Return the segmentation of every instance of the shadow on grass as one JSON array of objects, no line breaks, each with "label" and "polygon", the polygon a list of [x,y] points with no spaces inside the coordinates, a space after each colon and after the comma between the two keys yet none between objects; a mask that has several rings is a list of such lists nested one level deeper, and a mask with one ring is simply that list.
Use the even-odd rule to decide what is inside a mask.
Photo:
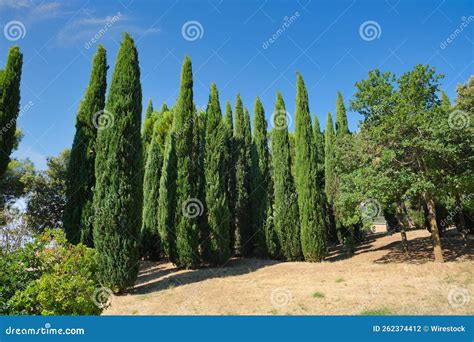
[{"label": "shadow on grass", "polygon": [[[403,263],[422,264],[427,262],[434,261],[434,256],[432,240],[430,236],[414,238],[408,241],[408,253],[403,252],[401,241],[396,241],[374,250],[386,250],[389,252],[382,257],[373,262],[381,264],[392,263]],[[468,238],[467,246],[460,236],[449,236],[441,239],[443,254],[445,261],[474,261],[474,242],[472,237]]]},{"label": "shadow on grass", "polygon": [[241,275],[253,272],[261,268],[277,264],[280,261],[257,259],[251,258],[249,259],[235,258],[228,261],[224,267],[204,267],[194,270],[188,270],[172,267],[169,263],[157,262],[143,262],[139,273],[135,287],[128,292],[135,294],[145,294],[166,289],[203,281],[209,279]]}]

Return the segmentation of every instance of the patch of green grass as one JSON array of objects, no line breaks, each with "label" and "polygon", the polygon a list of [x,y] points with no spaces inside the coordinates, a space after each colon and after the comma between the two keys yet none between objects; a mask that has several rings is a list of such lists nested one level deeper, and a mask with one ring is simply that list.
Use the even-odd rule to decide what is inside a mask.
[{"label": "patch of green grass", "polygon": [[343,278],[338,278],[337,280],[336,278],[336,283],[340,283],[345,281],[345,279]]},{"label": "patch of green grass", "polygon": [[272,309],[271,312],[271,314],[276,315],[278,314],[278,310],[274,309]]},{"label": "patch of green grass", "polygon": [[392,309],[386,307],[382,307],[384,308],[376,309],[365,310],[360,313],[360,315],[389,315],[393,313]]},{"label": "patch of green grass", "polygon": [[312,296],[314,297],[312,298],[324,298],[325,296],[322,292],[316,291],[315,291]]}]

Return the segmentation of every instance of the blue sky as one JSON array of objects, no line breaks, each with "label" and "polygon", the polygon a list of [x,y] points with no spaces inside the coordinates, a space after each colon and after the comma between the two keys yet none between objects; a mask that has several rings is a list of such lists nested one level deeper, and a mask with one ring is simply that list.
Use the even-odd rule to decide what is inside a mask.
[{"label": "blue sky", "polygon": [[[465,82],[473,72],[474,42],[474,6],[471,0],[444,1],[440,0],[318,1],[314,0],[282,1],[224,1],[220,0],[198,1],[146,1],[132,0],[110,1],[62,1],[0,0],[1,37],[0,62],[4,65],[8,47],[17,43],[25,54],[21,89],[23,110],[18,123],[25,136],[14,155],[19,158],[30,158],[37,167],[45,168],[45,157],[57,154],[72,144],[76,111],[88,82],[92,58],[97,44],[90,41],[96,34],[107,50],[110,77],[122,32],[129,31],[137,43],[141,68],[144,108],[149,98],[158,107],[164,102],[173,106],[177,96],[181,63],[186,53],[193,59],[195,103],[199,106],[206,105],[210,83],[216,82],[220,91],[221,105],[228,99],[234,102],[236,93],[240,91],[245,105],[251,110],[256,95],[262,99],[268,119],[272,115],[276,90],[282,91],[289,113],[293,114],[294,109],[296,72],[301,72],[308,87],[311,113],[317,115],[324,129],[327,111],[334,112],[337,90],[342,91],[347,106],[354,91],[354,83],[366,77],[368,70],[378,67],[399,74],[420,63],[428,63],[444,74],[443,88],[453,100],[456,84]],[[356,113],[349,113],[350,129],[355,130],[360,119]],[[183,34],[183,25],[191,25],[191,30]],[[193,24],[199,34],[193,37]],[[107,25],[107,32],[99,33]]]}]

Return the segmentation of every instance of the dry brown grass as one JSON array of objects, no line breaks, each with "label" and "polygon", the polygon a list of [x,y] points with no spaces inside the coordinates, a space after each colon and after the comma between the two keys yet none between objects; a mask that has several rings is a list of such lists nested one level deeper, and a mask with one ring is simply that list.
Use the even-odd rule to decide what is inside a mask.
[{"label": "dry brown grass", "polygon": [[[463,248],[459,240],[452,238],[443,240],[447,262],[443,264],[433,263],[429,233],[425,231],[410,231],[408,235],[411,251],[409,256],[404,255],[400,247],[399,234],[388,236],[375,236],[359,247],[353,257],[346,259],[336,247],[332,250],[326,262],[320,263],[292,262],[279,262],[256,259],[233,259],[224,268],[204,268],[197,270],[179,270],[169,263],[144,262],[136,285],[129,294],[113,298],[111,307],[104,312],[110,315],[136,314],[143,315],[192,315],[196,314],[211,315],[265,315],[269,314],[298,315],[346,315],[371,313],[428,315],[433,314],[474,314],[474,305],[473,260],[472,239],[470,248]],[[453,305],[447,300],[451,291]]]}]

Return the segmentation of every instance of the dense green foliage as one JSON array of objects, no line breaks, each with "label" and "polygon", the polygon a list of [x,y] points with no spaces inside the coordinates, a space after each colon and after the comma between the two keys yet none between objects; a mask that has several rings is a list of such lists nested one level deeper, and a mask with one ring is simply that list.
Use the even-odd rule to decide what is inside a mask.
[{"label": "dense green foliage", "polygon": [[24,218],[25,222],[32,231],[39,234],[47,228],[53,229],[63,227],[63,220],[66,203],[66,184],[68,177],[68,165],[70,165],[70,150],[64,150],[56,157],[47,158],[47,169],[44,171],[38,171],[34,175],[30,175],[26,186],[26,190],[28,194],[28,200]]},{"label": "dense green foliage", "polygon": [[[163,160],[163,149],[160,145],[159,137],[155,129],[148,149],[145,167],[143,185],[143,214],[141,232],[141,256],[146,259],[158,260],[160,255],[160,242],[158,230],[159,224],[159,189]],[[158,123],[154,126],[158,129]]]},{"label": "dense green foliage", "polygon": [[187,56],[182,66],[180,93],[175,109],[175,114],[173,124],[173,129],[177,137],[175,143],[177,168],[176,185],[176,207],[174,223],[176,234],[177,258],[176,262],[178,266],[189,268],[197,266],[199,262],[199,253],[198,249],[199,243],[198,218],[202,213],[202,200],[196,197],[198,193],[198,178],[196,172],[196,165],[194,140],[195,112],[193,100],[193,80],[191,59]]},{"label": "dense green foliage", "polygon": [[3,178],[10,161],[10,155],[18,140],[16,128],[17,121],[20,111],[20,85],[22,72],[23,56],[18,46],[14,46],[9,49],[6,66],[0,73],[0,157],[0,178]]},{"label": "dense green foliage", "polygon": [[253,248],[252,235],[251,231],[250,183],[251,151],[251,136],[249,119],[247,119],[248,114],[245,113],[240,95],[237,95],[235,107],[233,145],[234,143],[235,179],[235,206],[234,210],[235,220],[235,250],[237,254],[248,255]]},{"label": "dense green foliage", "polygon": [[[274,256],[280,249],[281,257],[290,260],[298,260],[302,258],[299,223],[299,215],[297,195],[293,177],[291,170],[292,161],[290,153],[290,147],[286,115],[281,113],[286,113],[286,108],[281,94],[278,91],[275,106],[275,111],[272,135],[271,144],[272,153],[274,197],[273,214],[273,220],[278,239],[275,239],[271,234],[267,235],[267,246],[270,246],[270,240],[273,244],[273,250],[270,250]],[[278,126],[275,122],[279,120]],[[277,118],[277,115],[282,116]]]},{"label": "dense green foliage", "polygon": [[319,188],[317,178],[317,162],[315,150],[315,144],[309,111],[308,96],[307,91],[302,77],[299,73],[297,76],[297,91],[295,121],[296,125],[295,130],[295,171],[301,229],[301,241],[302,251],[306,261],[321,261],[324,257],[326,253],[326,220],[324,215],[322,189]]},{"label": "dense green foliage", "polygon": [[119,292],[134,284],[138,271],[139,241],[142,212],[142,171],[142,143],[140,131],[141,127],[142,98],[138,54],[133,41],[129,35],[125,34],[119,50],[105,108],[107,113],[113,117],[113,126],[98,130],[97,141],[97,150],[95,167],[96,171],[96,185],[94,193],[94,244],[98,253],[101,282],[115,292]]},{"label": "dense green foliage", "polygon": [[1,257],[0,279],[3,281],[0,296],[1,313],[9,314],[50,315],[93,315],[100,314],[104,303],[98,302],[96,296],[97,276],[97,261],[94,250],[89,248],[82,244],[75,246],[68,243],[64,234],[59,230],[46,230],[43,234],[36,237],[34,241],[29,243],[23,248]]},{"label": "dense green foliage", "polygon": [[66,186],[66,196],[67,200],[64,212],[64,228],[69,241],[73,243],[83,242],[89,246],[93,246],[92,232],[93,198],[93,188],[95,184],[95,149],[96,137],[100,122],[98,117],[104,109],[105,101],[107,69],[106,52],[102,45],[99,45],[93,60],[90,80],[76,117],[76,130],[70,156]]},{"label": "dense green foliage", "polygon": [[209,226],[209,233],[208,238],[209,250],[206,254],[208,262],[213,265],[220,265],[225,263],[230,257],[230,244],[229,239],[231,218],[229,211],[227,199],[226,178],[227,177],[226,170],[227,137],[226,128],[222,118],[217,87],[212,83],[207,111],[207,115],[205,135],[206,144],[205,149],[204,163],[205,185],[205,194],[207,213],[207,223]]},{"label": "dense green foliage", "polygon": [[[255,243],[259,254],[274,254],[274,250],[272,238],[272,225],[267,220],[269,214],[272,201],[272,190],[270,166],[270,156],[267,132],[267,124],[263,106],[259,98],[255,99],[253,122],[253,133],[251,151],[251,185],[252,231],[255,232]],[[267,237],[269,246],[267,248]]]}]

